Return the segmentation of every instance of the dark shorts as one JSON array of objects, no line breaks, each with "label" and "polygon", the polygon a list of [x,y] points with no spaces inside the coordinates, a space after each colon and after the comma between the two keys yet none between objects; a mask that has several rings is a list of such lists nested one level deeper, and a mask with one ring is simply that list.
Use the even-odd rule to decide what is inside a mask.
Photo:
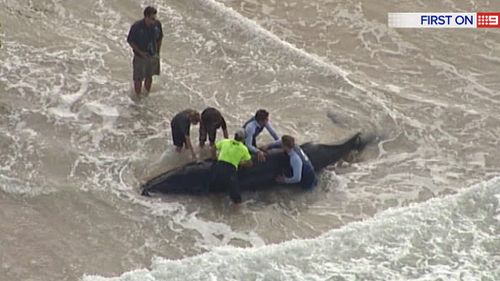
[{"label": "dark shorts", "polygon": [[146,78],[150,78],[154,75],[159,75],[160,71],[160,64],[159,57],[152,57],[144,58],[134,55],[133,62],[133,81],[142,81]]},{"label": "dark shorts", "polygon": [[216,139],[217,129],[215,128],[208,128],[208,129],[202,124],[200,124],[199,131],[199,141],[204,144],[206,142],[207,136],[208,135],[209,140],[211,144],[214,144]]},{"label": "dark shorts", "polygon": [[173,125],[171,125],[172,134],[173,144],[178,147],[183,147],[186,141],[184,132]]}]

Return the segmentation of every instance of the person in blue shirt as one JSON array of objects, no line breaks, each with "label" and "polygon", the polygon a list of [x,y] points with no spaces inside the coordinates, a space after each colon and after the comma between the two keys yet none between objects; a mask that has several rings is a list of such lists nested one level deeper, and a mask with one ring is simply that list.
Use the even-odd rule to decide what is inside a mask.
[{"label": "person in blue shirt", "polygon": [[[245,140],[245,144],[249,150],[251,154],[256,154],[259,162],[265,161],[265,152],[268,147],[273,147],[280,142],[279,138],[276,132],[269,121],[269,112],[263,109],[259,109],[251,119],[246,122],[243,126],[246,135]],[[257,148],[256,141],[257,136],[262,132],[264,128],[268,131],[275,141],[275,142],[270,145]]]},{"label": "person in blue shirt", "polygon": [[160,75],[160,61],[159,56],[163,37],[162,26],[159,20],[156,19],[157,11],[154,7],[149,6],[144,9],[144,18],[135,22],[131,27],[128,34],[127,41],[131,47],[134,53],[133,62],[133,71],[134,89],[137,96],[141,95],[142,81],[144,81],[144,86],[147,92],[151,91],[152,79],[152,75]]},{"label": "person in blue shirt", "polygon": [[299,146],[295,145],[295,139],[291,136],[287,135],[283,135],[281,139],[281,143],[284,150],[289,156],[290,161],[290,165],[292,168],[292,177],[287,177],[283,175],[276,176],[276,181],[279,183],[291,184],[295,184],[299,183],[305,189],[312,189],[317,183],[317,181],[313,166],[309,159],[302,149]]}]

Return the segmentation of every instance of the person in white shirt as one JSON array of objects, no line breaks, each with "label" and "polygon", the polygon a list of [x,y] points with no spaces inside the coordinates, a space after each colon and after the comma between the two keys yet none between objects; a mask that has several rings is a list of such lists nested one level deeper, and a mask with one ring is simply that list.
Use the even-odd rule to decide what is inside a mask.
[{"label": "person in white shirt", "polygon": [[262,132],[264,128],[268,131],[275,141],[269,146],[275,146],[275,144],[280,142],[279,137],[269,121],[269,112],[263,109],[259,109],[255,114],[255,116],[248,120],[243,126],[246,136],[245,140],[245,144],[249,150],[251,154],[256,154],[258,161],[265,161],[265,147],[257,148],[256,141],[257,136]]},{"label": "person in white shirt", "polygon": [[299,183],[305,189],[312,189],[317,183],[317,181],[313,166],[309,159],[302,149],[299,146],[295,145],[295,141],[293,137],[288,135],[283,135],[281,139],[281,144],[286,153],[289,155],[290,161],[290,165],[292,168],[292,177],[287,177],[283,175],[279,175],[275,180],[279,183],[294,184]]}]

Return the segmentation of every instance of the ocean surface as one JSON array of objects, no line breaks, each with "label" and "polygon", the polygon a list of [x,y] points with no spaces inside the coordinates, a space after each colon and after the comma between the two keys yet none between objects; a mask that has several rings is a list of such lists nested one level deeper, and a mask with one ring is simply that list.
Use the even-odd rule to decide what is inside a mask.
[{"label": "ocean surface", "polygon": [[[0,0],[0,280],[158,281],[163,280],[427,280],[500,281],[500,29],[394,29],[387,27],[387,12],[500,12],[500,1],[456,0],[417,1],[321,0],[149,0]],[[225,196],[190,197],[175,196],[140,197],[139,185],[162,172],[190,161],[189,153],[177,155],[171,145],[170,119],[185,107],[201,110],[210,105],[224,113],[231,134],[260,108],[266,108],[279,134],[293,134],[299,142],[339,143],[357,132],[378,135],[378,139],[351,162],[342,162],[321,172],[319,186],[310,193],[294,189],[243,193],[244,205],[236,211]],[[138,101],[132,100],[132,52],[126,41],[128,31],[147,5],[155,6],[165,34],[161,54],[161,75],[154,78],[152,93]],[[190,131],[194,142],[198,138],[197,126]],[[201,156],[208,155],[208,150],[196,150]],[[260,142],[270,141],[269,136],[262,136]]]}]

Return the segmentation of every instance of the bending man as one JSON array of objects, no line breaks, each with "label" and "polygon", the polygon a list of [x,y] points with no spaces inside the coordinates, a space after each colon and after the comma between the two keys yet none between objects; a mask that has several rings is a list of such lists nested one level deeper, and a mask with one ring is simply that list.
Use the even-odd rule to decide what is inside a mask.
[{"label": "bending man", "polygon": [[192,154],[193,159],[196,159],[196,155],[193,148],[190,137],[190,125],[192,124],[196,125],[200,120],[200,114],[196,110],[188,109],[175,115],[171,121],[171,127],[172,133],[173,143],[176,147],[176,151],[181,152],[183,147],[190,150]]},{"label": "bending man", "polygon": [[222,127],[224,138],[228,139],[228,135],[227,126],[225,120],[222,115],[217,109],[211,107],[207,107],[201,114],[201,120],[199,130],[199,146],[202,147],[204,146],[208,135],[210,146],[214,146],[216,138],[217,129]]},{"label": "bending man", "polygon": [[251,156],[246,146],[242,143],[244,139],[244,131],[240,130],[235,133],[234,140],[226,139],[217,142],[213,150],[213,157],[218,160],[213,167],[213,171],[212,178],[210,182],[210,189],[214,191],[219,191],[228,192],[231,199],[234,204],[238,204],[242,202],[237,175],[237,170],[239,166],[244,167],[248,167],[252,166]]},{"label": "bending man", "polygon": [[265,161],[265,148],[257,148],[256,143],[256,139],[258,135],[262,132],[264,128],[268,131],[275,141],[272,145],[279,143],[279,138],[269,121],[269,112],[263,109],[259,109],[252,118],[245,123],[243,127],[246,135],[245,140],[245,144],[249,150],[252,154],[256,154],[258,161]]}]

